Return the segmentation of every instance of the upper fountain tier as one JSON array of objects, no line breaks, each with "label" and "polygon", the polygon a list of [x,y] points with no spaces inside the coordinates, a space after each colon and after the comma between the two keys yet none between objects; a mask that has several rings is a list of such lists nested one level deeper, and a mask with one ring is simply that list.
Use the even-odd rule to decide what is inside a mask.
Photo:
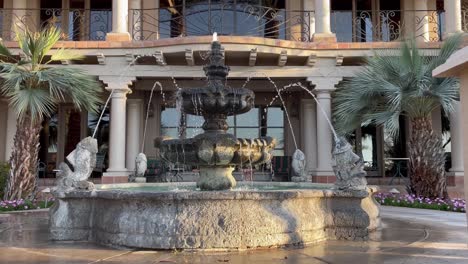
[{"label": "upper fountain tier", "polygon": [[180,90],[177,95],[177,100],[181,104],[183,112],[194,115],[205,116],[209,114],[214,113],[227,116],[245,113],[249,111],[254,105],[254,93],[250,90],[242,88],[229,88],[225,86],[226,78],[230,70],[228,66],[224,65],[221,44],[217,41],[213,41],[211,46],[210,59],[210,63],[203,68],[208,79],[208,83],[206,87]]}]

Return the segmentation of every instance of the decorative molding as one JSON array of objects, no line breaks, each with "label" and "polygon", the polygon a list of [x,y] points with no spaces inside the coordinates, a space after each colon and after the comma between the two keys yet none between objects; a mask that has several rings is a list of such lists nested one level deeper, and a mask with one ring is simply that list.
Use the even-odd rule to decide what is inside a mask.
[{"label": "decorative molding", "polygon": [[315,54],[310,54],[307,59],[306,66],[312,67],[316,65],[315,64],[317,61],[317,55]]},{"label": "decorative molding", "polygon": [[257,48],[253,48],[255,49],[251,49],[249,57],[249,66],[253,67],[254,66],[255,66],[257,58]]},{"label": "decorative molding", "polygon": [[126,62],[127,62],[131,64],[132,66],[135,62],[135,55],[131,53],[127,53],[125,54]]},{"label": "decorative molding", "polygon": [[340,54],[336,56],[336,66],[342,66],[344,60],[344,56]]},{"label": "decorative molding", "polygon": [[105,65],[106,63],[106,58],[103,53],[99,53],[96,55],[99,65]]},{"label": "decorative molding", "polygon": [[312,90],[316,93],[329,93],[335,90],[335,86],[344,79],[342,78],[344,77],[308,77],[307,80],[309,82],[311,86],[315,86],[316,87]]},{"label": "decorative molding", "polygon": [[287,50],[281,50],[281,52],[278,59],[278,66],[280,67],[284,67],[286,65],[287,61]]},{"label": "decorative molding", "polygon": [[154,57],[156,60],[157,65],[163,66],[167,65],[166,61],[165,60],[164,55],[162,51],[155,51],[154,56]]},{"label": "decorative molding", "polygon": [[188,66],[193,66],[195,65],[194,58],[194,54],[192,49],[186,49],[185,52],[185,58]]},{"label": "decorative molding", "polygon": [[[183,77],[192,78],[206,78],[203,71],[203,66],[199,65],[192,66],[182,65],[172,65],[171,67],[155,65],[133,65],[131,71],[123,72],[120,68],[116,67],[109,62],[106,66],[87,64],[76,64],[72,67],[83,70],[89,74],[96,76],[105,76],[112,75],[116,78],[129,76],[147,77],[157,78],[162,76],[163,78],[170,77],[179,78]],[[273,78],[296,78],[319,77],[353,77],[358,72],[362,70],[364,66],[344,66],[338,67],[334,66],[318,67],[294,66],[284,66],[279,72],[277,66],[259,66],[251,67],[246,65],[244,66],[230,66],[230,72],[229,77],[234,78],[244,78],[247,76],[252,76],[253,72],[261,72]],[[61,65],[50,65],[50,67],[64,67]]]},{"label": "decorative molding", "polygon": [[131,93],[131,89],[129,89],[129,85],[130,87],[135,80],[136,82],[136,77],[134,76],[129,77],[131,76],[122,77],[124,76],[118,77],[114,76],[110,76],[106,75],[108,76],[99,76],[99,80],[101,80],[106,86],[106,90],[110,91],[114,90],[114,92],[121,93]]}]

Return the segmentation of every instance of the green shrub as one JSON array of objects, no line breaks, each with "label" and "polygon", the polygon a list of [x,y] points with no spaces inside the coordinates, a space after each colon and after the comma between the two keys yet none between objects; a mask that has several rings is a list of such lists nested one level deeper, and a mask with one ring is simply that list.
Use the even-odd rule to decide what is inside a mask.
[{"label": "green shrub", "polygon": [[0,163],[0,200],[3,198],[4,194],[5,186],[6,188],[7,179],[9,171],[9,167],[8,163]]}]

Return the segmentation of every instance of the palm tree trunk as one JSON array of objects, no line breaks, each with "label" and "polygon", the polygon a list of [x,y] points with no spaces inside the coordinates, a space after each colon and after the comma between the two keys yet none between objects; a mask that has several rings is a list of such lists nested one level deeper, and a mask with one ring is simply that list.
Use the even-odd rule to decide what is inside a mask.
[{"label": "palm tree trunk", "polygon": [[23,198],[28,198],[34,193],[36,185],[36,180],[38,160],[38,154],[40,145],[39,141],[41,128],[41,120],[37,120],[33,121],[30,116],[26,116],[23,120],[17,120],[17,127],[14,139],[14,145],[10,159],[10,169],[4,198],[7,200],[13,200]]},{"label": "palm tree trunk", "polygon": [[410,183],[409,190],[414,194],[425,197],[434,198],[438,197],[443,198],[447,198],[447,191],[445,169],[445,151],[443,147],[442,140],[439,136],[435,135],[432,129],[432,123],[430,117],[426,116],[421,118],[413,118],[411,121],[412,126],[411,131],[411,136],[409,144],[409,163]]}]

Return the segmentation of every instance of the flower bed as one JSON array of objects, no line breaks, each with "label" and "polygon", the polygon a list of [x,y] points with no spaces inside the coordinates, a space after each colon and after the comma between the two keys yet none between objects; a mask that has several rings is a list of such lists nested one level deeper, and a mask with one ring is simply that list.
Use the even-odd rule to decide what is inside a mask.
[{"label": "flower bed", "polygon": [[14,211],[29,210],[48,208],[52,206],[54,201],[52,200],[54,199],[49,199],[41,201],[36,200],[30,201],[32,200],[28,200],[18,199],[20,200],[15,200],[7,201],[9,200],[1,201],[0,202],[0,212]]},{"label": "flower bed", "polygon": [[433,199],[421,197],[417,197],[414,195],[406,195],[386,193],[378,193],[374,196],[376,201],[382,205],[403,207],[418,208],[438,210],[446,211],[459,212],[465,212],[466,208],[466,203],[464,199],[441,199],[439,198]]}]

